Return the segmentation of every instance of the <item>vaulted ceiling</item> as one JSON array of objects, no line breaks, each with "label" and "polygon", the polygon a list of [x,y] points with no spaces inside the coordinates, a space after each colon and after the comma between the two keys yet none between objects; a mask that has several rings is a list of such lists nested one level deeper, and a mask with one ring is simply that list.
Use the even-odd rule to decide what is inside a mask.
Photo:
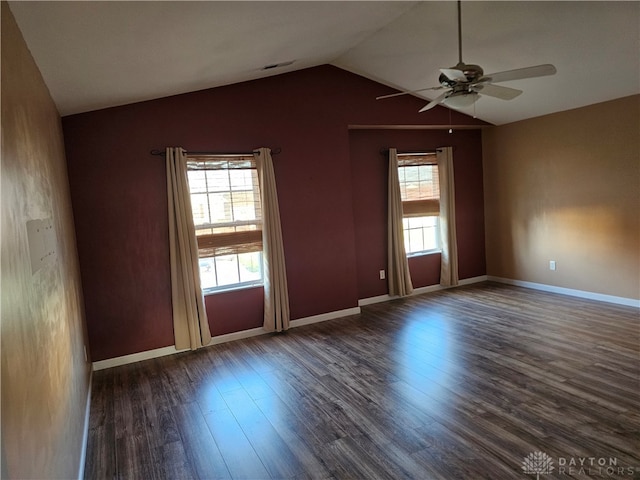
[{"label": "vaulted ceiling", "polygon": [[[458,58],[456,2],[415,2],[387,1],[271,2],[143,1],[139,2],[99,1],[11,1],[9,5],[62,116],[71,114],[250,80],[328,63],[402,90],[414,90],[438,85],[439,69],[456,65]],[[460,110],[494,124],[502,124],[640,93],[640,2],[471,1],[462,3],[462,60],[482,66],[487,73],[547,63],[556,65],[557,75],[500,84],[525,91],[521,96],[509,101],[483,96],[475,105]],[[428,90],[419,94],[427,101],[440,93]]]}]

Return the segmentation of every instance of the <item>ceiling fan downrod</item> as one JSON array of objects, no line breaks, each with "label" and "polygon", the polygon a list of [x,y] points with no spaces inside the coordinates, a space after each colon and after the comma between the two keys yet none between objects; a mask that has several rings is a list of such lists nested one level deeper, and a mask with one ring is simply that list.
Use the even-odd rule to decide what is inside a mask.
[{"label": "ceiling fan downrod", "polygon": [[458,23],[458,44],[459,64],[463,64],[462,57],[462,38],[461,17],[461,0],[457,1]]}]

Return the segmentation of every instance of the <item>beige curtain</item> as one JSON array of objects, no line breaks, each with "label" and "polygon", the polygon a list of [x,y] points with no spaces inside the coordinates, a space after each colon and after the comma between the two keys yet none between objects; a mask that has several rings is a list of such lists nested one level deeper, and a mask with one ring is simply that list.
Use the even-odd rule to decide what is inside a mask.
[{"label": "beige curtain", "polygon": [[263,244],[263,256],[264,306],[264,329],[270,332],[280,332],[288,329],[290,319],[289,302],[285,262],[278,201],[273,163],[270,148],[260,148],[253,152],[257,167],[261,198],[263,222],[262,228]]},{"label": "beige curtain", "polygon": [[440,187],[440,219],[439,223],[440,227],[442,254],[441,255],[441,277],[440,284],[443,286],[454,286],[459,284],[458,268],[457,239],[455,221],[455,199],[454,176],[452,147],[444,147],[437,150],[437,158]]},{"label": "beige curtain", "polygon": [[413,290],[404,243],[402,202],[399,182],[398,171],[397,149],[391,147],[389,154],[388,198],[388,281],[389,295],[408,296]]},{"label": "beige curtain", "polygon": [[170,253],[173,314],[175,345],[177,349],[196,349],[210,343],[211,337],[200,281],[198,255],[187,175],[186,155],[182,148],[166,148],[166,156]]}]

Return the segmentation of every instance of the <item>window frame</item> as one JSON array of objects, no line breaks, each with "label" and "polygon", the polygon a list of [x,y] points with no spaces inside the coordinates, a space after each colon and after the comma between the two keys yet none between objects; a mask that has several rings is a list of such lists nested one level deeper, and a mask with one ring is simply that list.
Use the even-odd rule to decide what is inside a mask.
[{"label": "window frame", "polygon": [[[196,195],[206,194],[208,223],[196,223],[197,219],[192,204],[192,215],[198,253],[198,263],[202,293],[206,295],[264,286],[264,279],[262,233],[262,207],[255,158],[251,155],[224,154],[206,155],[187,155],[187,180],[190,198]],[[231,220],[216,222],[212,221],[211,194],[228,194],[228,203],[225,207],[234,216],[236,212],[233,192],[253,192],[253,214],[259,218]],[[227,187],[222,189],[209,186],[206,173],[204,191],[193,191],[190,172],[195,171],[216,171],[225,170],[228,175]],[[225,257],[232,257],[237,271],[237,282],[220,285],[218,278],[218,262]],[[257,261],[259,278],[242,281],[241,255],[258,253]],[[251,170],[251,189],[235,189],[229,171],[234,169]],[[204,267],[202,260],[213,263],[216,286],[204,286],[203,275]],[[198,235],[198,231],[210,229],[211,233]],[[214,233],[214,229],[233,230]],[[204,250],[209,253],[203,255]],[[232,242],[235,236],[236,242]]]},{"label": "window frame", "polygon": [[[201,288],[204,295],[209,295],[219,293],[252,288],[263,287],[264,283],[263,258],[262,259],[263,251],[253,253],[259,253],[259,265],[260,279],[216,286],[212,287],[204,287],[202,284],[202,272],[201,274]],[[204,259],[212,259],[215,261],[216,258],[234,255],[238,258],[237,262],[239,263],[239,254],[231,254],[229,255],[224,255],[199,258],[199,260]],[[199,262],[200,273],[202,269]]]},{"label": "window frame", "polygon": [[[397,152],[398,164],[398,172],[403,210],[403,230],[405,253],[408,258],[434,254],[442,252],[442,242],[440,232],[439,188],[438,179],[438,167],[436,154],[428,153],[407,153]],[[408,182],[401,180],[404,176],[401,169],[409,167],[422,167],[420,166],[435,168],[436,174],[436,180],[431,182],[438,188],[438,193],[437,198],[432,195],[415,198],[412,200],[404,199],[402,194],[403,190],[403,184]],[[436,247],[422,250],[409,251],[408,245],[409,241],[408,236],[410,230],[416,230],[416,228],[405,227],[405,221],[412,218],[416,219],[431,218],[435,218],[435,225],[431,228],[435,228],[435,241]],[[429,227],[421,227],[424,236],[424,229]],[[420,215],[423,211],[426,214]],[[423,237],[423,247],[425,242]],[[431,175],[433,179],[433,173]]]},{"label": "window frame", "polygon": [[[406,255],[408,258],[428,255],[440,253],[442,252],[440,233],[440,215],[428,215],[430,216],[418,217],[403,217],[403,223],[406,218],[435,218],[436,220],[435,225],[432,227],[435,229],[435,233],[436,247],[429,249],[421,250],[412,252],[406,251]],[[403,226],[403,235],[406,235],[407,229]],[[406,249],[406,241],[405,239],[405,251]]]}]

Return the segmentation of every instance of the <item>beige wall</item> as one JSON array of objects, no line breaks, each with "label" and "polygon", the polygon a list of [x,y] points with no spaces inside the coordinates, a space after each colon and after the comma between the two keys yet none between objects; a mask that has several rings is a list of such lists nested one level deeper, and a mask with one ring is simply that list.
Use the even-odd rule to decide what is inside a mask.
[{"label": "beige wall", "polygon": [[[633,96],[586,107],[487,129],[483,134],[484,179],[487,262],[488,275],[634,299],[640,299],[640,96]],[[557,261],[557,271],[549,271],[549,260]]]},{"label": "beige wall", "polygon": [[[85,339],[83,306],[60,118],[6,3],[2,1],[1,48],[2,154],[1,165],[1,414],[2,478],[77,478],[81,457],[86,408],[90,381],[90,364],[85,361],[84,350]],[[56,232],[51,245],[56,253],[51,263],[32,274],[26,227],[27,220],[52,218]]]}]

